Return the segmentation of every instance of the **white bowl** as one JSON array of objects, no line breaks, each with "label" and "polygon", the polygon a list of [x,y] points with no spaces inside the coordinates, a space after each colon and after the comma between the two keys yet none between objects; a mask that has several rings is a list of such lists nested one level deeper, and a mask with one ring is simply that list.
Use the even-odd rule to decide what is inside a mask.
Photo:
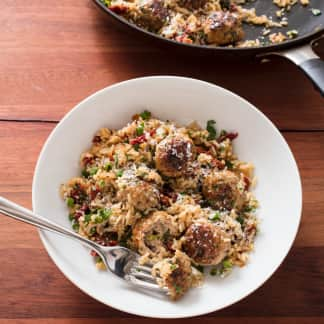
[{"label": "white bowl", "polygon": [[234,142],[234,148],[240,159],[253,162],[258,182],[254,192],[262,207],[257,211],[261,222],[255,245],[255,250],[250,256],[250,261],[247,266],[241,269],[235,269],[231,275],[223,279],[208,276],[202,288],[192,289],[181,301],[173,302],[164,297],[158,298],[139,292],[115,277],[110,273],[98,271],[94,265],[88,249],[69,239],[41,230],[40,235],[46,249],[53,260],[66,277],[87,294],[105,304],[128,313],[157,318],[177,318],[194,316],[216,311],[232,304],[245,297],[262,285],[276,270],[287,254],[295,238],[300,221],[302,201],[301,184],[297,167],[293,156],[286,142],[274,125],[259,111],[245,100],[222,88],[208,83],[192,79],[168,76],[143,78],[126,81],[104,89],[87,98],[67,114],[53,131],[43,148],[38,161],[33,182],[33,207],[35,212],[70,229],[67,209],[59,195],[59,185],[79,173],[79,155],[90,146],[93,135],[100,127],[119,128],[125,125],[135,113],[148,109],[156,116],[162,119],[170,119],[184,125],[194,120],[204,126],[207,120],[212,119],[217,120],[217,128],[240,132],[239,136]]}]

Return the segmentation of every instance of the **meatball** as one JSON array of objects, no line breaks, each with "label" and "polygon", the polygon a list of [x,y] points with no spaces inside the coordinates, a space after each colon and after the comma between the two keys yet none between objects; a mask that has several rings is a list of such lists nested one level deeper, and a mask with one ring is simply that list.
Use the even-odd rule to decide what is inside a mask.
[{"label": "meatball", "polygon": [[184,135],[170,135],[163,140],[158,144],[156,149],[155,156],[156,168],[164,175],[170,177],[175,177],[183,175],[186,172],[190,162],[194,159],[194,145],[190,138]]},{"label": "meatball", "polygon": [[244,188],[244,184],[242,184],[240,179],[231,171],[224,170],[219,172],[214,172],[210,174],[203,180],[202,187],[202,191],[205,198],[209,203],[213,207],[217,209],[223,209],[230,210],[234,208],[240,208],[244,201],[244,197],[241,189],[239,188]]},{"label": "meatball", "polygon": [[211,14],[206,20],[204,28],[204,32],[207,37],[207,42],[218,45],[226,45],[237,42],[243,38],[244,34],[242,27],[242,22],[238,15],[234,13],[227,11],[216,11]]},{"label": "meatball", "polygon": [[202,8],[207,2],[207,0],[179,0],[178,3],[181,7],[184,7],[190,10]]},{"label": "meatball", "polygon": [[148,212],[154,208],[158,207],[160,203],[160,196],[159,191],[154,185],[147,182],[141,180],[137,180],[132,182],[124,182],[123,178],[118,184],[119,189],[117,195],[117,199],[121,201],[126,201],[136,209],[142,212]]},{"label": "meatball", "polygon": [[192,224],[187,230],[183,238],[182,248],[185,253],[196,263],[202,265],[216,265],[222,261],[228,252],[230,247],[230,240],[227,236],[225,232],[219,227],[213,224],[206,221],[206,222]]},{"label": "meatball", "polygon": [[136,250],[138,250],[141,255],[145,255],[153,260],[158,260],[164,257],[168,257],[172,254],[172,250],[173,238],[178,235],[178,231],[177,227],[173,223],[172,216],[162,211],[157,211],[148,217],[143,219],[136,224],[133,231],[133,245]]},{"label": "meatball", "polygon": [[191,287],[193,282],[193,278],[191,264],[190,260],[187,255],[182,252],[178,250],[175,253],[174,257],[165,259],[155,264],[153,268],[152,273],[157,279],[158,282],[161,287],[167,287],[170,297],[174,300],[178,299]]},{"label": "meatball", "polygon": [[167,19],[168,15],[168,10],[164,6],[164,2],[159,0],[146,0],[141,3],[135,19],[137,24],[152,31],[158,31],[163,26]]}]

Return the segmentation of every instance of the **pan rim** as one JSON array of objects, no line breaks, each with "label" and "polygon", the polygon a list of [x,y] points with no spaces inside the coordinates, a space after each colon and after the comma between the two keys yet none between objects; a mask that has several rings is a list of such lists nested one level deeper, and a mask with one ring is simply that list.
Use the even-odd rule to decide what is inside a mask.
[{"label": "pan rim", "polygon": [[315,40],[324,34],[324,26],[318,30],[312,32],[296,38],[282,42],[282,43],[263,46],[241,47],[242,48],[234,47],[223,47],[217,46],[215,47],[203,45],[191,44],[183,43],[170,39],[164,37],[149,31],[134,24],[128,21],[119,15],[115,13],[102,3],[101,0],[93,0],[94,3],[107,14],[124,25],[131,29],[141,33],[157,40],[160,40],[169,44],[177,46],[184,48],[201,50],[209,52],[226,53],[235,53],[239,52],[242,54],[260,53],[271,52],[275,52],[279,50],[287,49],[301,45],[311,41]]}]

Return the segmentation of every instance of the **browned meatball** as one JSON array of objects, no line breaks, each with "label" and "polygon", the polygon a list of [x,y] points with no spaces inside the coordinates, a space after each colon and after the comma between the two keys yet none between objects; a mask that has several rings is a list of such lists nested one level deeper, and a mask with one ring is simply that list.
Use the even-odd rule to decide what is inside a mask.
[{"label": "browned meatball", "polygon": [[126,201],[133,206],[138,210],[143,212],[147,212],[159,206],[160,202],[160,197],[159,190],[153,185],[144,181],[139,180],[132,182],[121,181],[124,179],[120,179],[122,180],[118,182],[119,189],[117,195],[118,199],[122,201]]},{"label": "browned meatball", "polygon": [[194,9],[198,9],[203,7],[207,2],[207,0],[179,0],[178,3],[181,7],[184,7],[190,10]]},{"label": "browned meatball", "polygon": [[234,43],[242,39],[244,35],[242,27],[242,22],[238,15],[234,13],[227,11],[216,11],[211,14],[207,19],[205,23],[204,29],[205,35],[206,33],[208,43],[219,45],[226,45]]},{"label": "browned meatball", "polygon": [[193,143],[190,138],[183,135],[170,135],[163,140],[157,145],[155,157],[156,167],[163,175],[171,177],[175,177],[183,175],[186,171],[190,162],[194,159],[194,147]]},{"label": "browned meatball", "polygon": [[206,221],[206,222],[192,224],[187,230],[184,236],[182,246],[184,252],[196,263],[202,265],[215,265],[219,263],[223,260],[227,253],[230,247],[230,239],[228,239],[225,232],[219,227]]},{"label": "browned meatball", "polygon": [[163,26],[167,19],[168,15],[168,9],[164,6],[164,2],[159,0],[146,0],[139,6],[139,10],[135,18],[137,24],[143,27],[147,28],[152,31],[157,31]]},{"label": "browned meatball", "polygon": [[173,224],[172,216],[163,211],[156,211],[148,217],[140,220],[135,226],[133,232],[133,245],[136,250],[140,252],[141,255],[145,255],[149,257],[154,260],[159,259],[162,257],[170,256],[172,253],[172,247],[173,239],[178,233],[177,227]]},{"label": "browned meatball", "polygon": [[243,194],[241,188],[245,188],[244,187],[239,178],[231,171],[224,170],[219,172],[214,172],[207,176],[203,181],[202,191],[205,198],[209,203],[213,207],[217,209],[225,209],[230,210],[234,208],[240,208],[243,202]]},{"label": "browned meatball", "polygon": [[192,286],[193,280],[191,264],[190,259],[186,254],[178,250],[177,250],[172,258],[167,258],[162,260],[158,262],[154,265],[152,273],[156,278],[161,287],[168,287],[170,297],[174,300],[178,299]]}]

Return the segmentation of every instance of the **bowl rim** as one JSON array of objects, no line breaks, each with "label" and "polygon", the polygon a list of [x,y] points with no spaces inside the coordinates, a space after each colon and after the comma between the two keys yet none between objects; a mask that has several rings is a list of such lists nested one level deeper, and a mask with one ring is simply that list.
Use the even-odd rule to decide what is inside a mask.
[{"label": "bowl rim", "polygon": [[294,204],[297,205],[299,218],[296,228],[290,239],[291,241],[283,255],[282,259],[266,277],[259,283],[245,294],[221,307],[216,309],[210,307],[199,312],[184,314],[180,313],[176,315],[161,314],[157,315],[152,314],[148,315],[147,313],[140,310],[136,311],[129,311],[126,306],[121,305],[109,304],[104,300],[94,295],[94,294],[79,286],[78,281],[73,278],[64,268],[59,259],[56,259],[55,253],[45,235],[46,231],[38,229],[40,238],[48,254],[54,263],[67,279],[83,292],[94,299],[107,306],[126,313],[134,315],[141,316],[148,318],[170,319],[195,317],[215,312],[228,307],[244,299],[264,285],[278,269],[286,258],[294,243],[300,226],[302,215],[302,205],[303,200],[302,189],[302,184],[300,174],[297,163],[291,150],[288,143],[278,129],[266,115],[245,99],[234,93],[224,88],[209,82],[193,78],[179,76],[165,75],[159,75],[155,76],[149,76],[130,79],[110,85],[95,92],[78,103],[69,111],[62,118],[53,129],[42,146],[37,162],[35,166],[32,184],[32,208],[36,214],[36,185],[38,180],[41,161],[44,159],[45,153],[57,130],[63,126],[64,122],[68,118],[83,105],[101,93],[108,91],[117,87],[122,87],[126,84],[135,83],[145,80],[175,79],[179,81],[188,81],[217,89],[228,95],[233,96],[239,101],[253,110],[257,114],[268,122],[274,132],[281,137],[287,151],[290,156],[298,186],[296,190],[300,200]]}]

